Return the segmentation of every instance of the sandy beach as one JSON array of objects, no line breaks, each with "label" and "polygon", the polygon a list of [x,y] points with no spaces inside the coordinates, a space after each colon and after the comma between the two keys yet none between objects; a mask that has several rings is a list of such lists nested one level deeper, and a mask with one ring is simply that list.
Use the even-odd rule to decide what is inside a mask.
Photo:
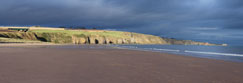
[{"label": "sandy beach", "polygon": [[243,63],[233,62],[218,60],[199,58],[161,53],[155,52],[141,51],[129,50],[125,49],[107,48],[87,48],[88,46],[84,48],[56,48],[34,47],[5,47],[1,46],[0,49],[0,83],[243,83]]}]

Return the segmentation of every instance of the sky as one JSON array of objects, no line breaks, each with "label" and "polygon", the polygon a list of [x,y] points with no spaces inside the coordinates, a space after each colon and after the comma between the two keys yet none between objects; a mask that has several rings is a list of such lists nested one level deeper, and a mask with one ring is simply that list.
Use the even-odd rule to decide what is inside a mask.
[{"label": "sky", "polygon": [[192,40],[216,43],[226,43],[234,45],[243,45],[243,24],[243,0],[0,0],[0,26],[28,26],[32,25],[49,26],[76,26],[95,27],[99,27],[103,29],[109,29],[127,31],[149,34],[165,37],[181,39]]}]

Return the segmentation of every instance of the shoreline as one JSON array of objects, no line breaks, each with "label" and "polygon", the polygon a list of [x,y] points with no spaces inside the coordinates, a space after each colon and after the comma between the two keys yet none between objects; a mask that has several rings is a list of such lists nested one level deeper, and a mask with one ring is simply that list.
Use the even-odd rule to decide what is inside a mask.
[{"label": "shoreline", "polygon": [[204,59],[219,60],[231,62],[243,63],[242,61],[238,61],[223,59],[215,58],[203,57],[193,56],[193,54],[188,55],[184,54],[178,54],[166,52],[163,52],[154,50],[138,49],[122,47],[119,47],[115,45],[110,45],[94,44],[78,44],[80,45],[74,44],[62,44],[46,43],[0,43],[0,48],[3,47],[15,47],[22,48],[20,47],[26,48],[30,47],[31,49],[31,47],[38,48],[75,48],[79,49],[86,48],[90,48],[94,49],[95,48],[99,48],[97,49],[103,48],[108,49],[106,48],[113,49],[121,49],[135,51],[137,51],[152,52],[166,54],[171,55],[182,56],[189,57],[200,58]]},{"label": "shoreline", "polygon": [[0,48],[0,83],[8,83],[6,82],[14,83],[34,83],[38,82],[47,83],[65,83],[69,82],[78,83],[158,83],[162,82],[167,83],[239,83],[243,82],[243,63],[232,62],[228,61],[200,58],[187,56],[183,56],[172,54],[163,53],[146,51],[138,51],[126,49],[108,48],[80,48],[76,49],[64,48],[29,48],[19,47],[17,48]]},{"label": "shoreline", "polygon": [[33,46],[44,45],[61,45],[61,44],[47,43],[0,43],[0,46],[27,46],[25,45],[29,46]]}]

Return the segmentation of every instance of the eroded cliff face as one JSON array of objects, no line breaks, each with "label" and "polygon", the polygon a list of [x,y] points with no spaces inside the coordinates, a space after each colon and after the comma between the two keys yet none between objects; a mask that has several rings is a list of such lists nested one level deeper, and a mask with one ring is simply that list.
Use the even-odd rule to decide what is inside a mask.
[{"label": "eroded cliff face", "polygon": [[122,35],[124,36],[116,37],[107,36],[93,35],[85,35],[81,34],[75,35],[70,35],[72,36],[65,34],[67,33],[41,33],[25,32],[27,33],[21,32],[3,32],[5,33],[0,33],[0,37],[13,38],[24,39],[33,40],[37,40],[45,42],[60,43],[64,43],[81,44],[167,44],[167,42],[161,38],[157,36],[147,35],[142,34],[134,33],[127,32]]},{"label": "eroded cliff face", "polygon": [[175,45],[173,44],[182,45],[215,45],[217,44],[212,44],[201,42],[197,42],[189,40],[179,40],[166,38],[162,38],[157,36],[141,34],[137,33],[127,32],[123,32],[120,34],[116,36],[107,35],[89,34],[81,34],[83,33],[77,34],[71,34],[71,35],[67,33],[51,33],[43,32],[45,33],[31,32],[1,32],[0,35],[0,37],[11,38],[22,39],[31,40],[35,40],[45,42],[57,43],[62,44],[168,44]]},{"label": "eroded cliff face", "polygon": [[161,38],[156,36],[140,34],[127,33],[126,36],[116,37],[111,37],[96,35],[86,35],[82,37],[77,36],[73,35],[72,38],[72,43],[75,44],[167,44],[167,42]]}]

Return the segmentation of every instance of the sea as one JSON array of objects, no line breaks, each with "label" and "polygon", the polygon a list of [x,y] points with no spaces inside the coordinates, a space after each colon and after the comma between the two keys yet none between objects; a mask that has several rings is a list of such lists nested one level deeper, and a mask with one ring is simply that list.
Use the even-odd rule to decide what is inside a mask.
[{"label": "sea", "polygon": [[183,56],[188,56],[204,58],[213,59],[229,61],[238,62],[243,62],[243,46],[208,46],[190,45],[112,45],[115,47],[124,48],[134,50],[150,51],[157,52],[167,53],[180,55]]},{"label": "sea", "polygon": [[[39,46],[42,48],[71,48],[75,49],[82,48],[91,49],[114,48],[121,48],[133,50],[147,51],[156,52],[167,53],[172,54],[176,54],[182,56],[188,56],[204,58],[222,60],[236,62],[243,62],[243,46],[208,46],[190,45],[56,45],[52,46],[46,45],[48,46]],[[3,49],[3,47],[5,48],[9,46],[2,46]],[[5,43],[0,43],[0,44],[4,44]],[[10,45],[9,49],[11,47]],[[28,47],[27,45],[26,47]],[[39,47],[38,45],[37,47]],[[23,48],[22,46],[21,48]]]}]

